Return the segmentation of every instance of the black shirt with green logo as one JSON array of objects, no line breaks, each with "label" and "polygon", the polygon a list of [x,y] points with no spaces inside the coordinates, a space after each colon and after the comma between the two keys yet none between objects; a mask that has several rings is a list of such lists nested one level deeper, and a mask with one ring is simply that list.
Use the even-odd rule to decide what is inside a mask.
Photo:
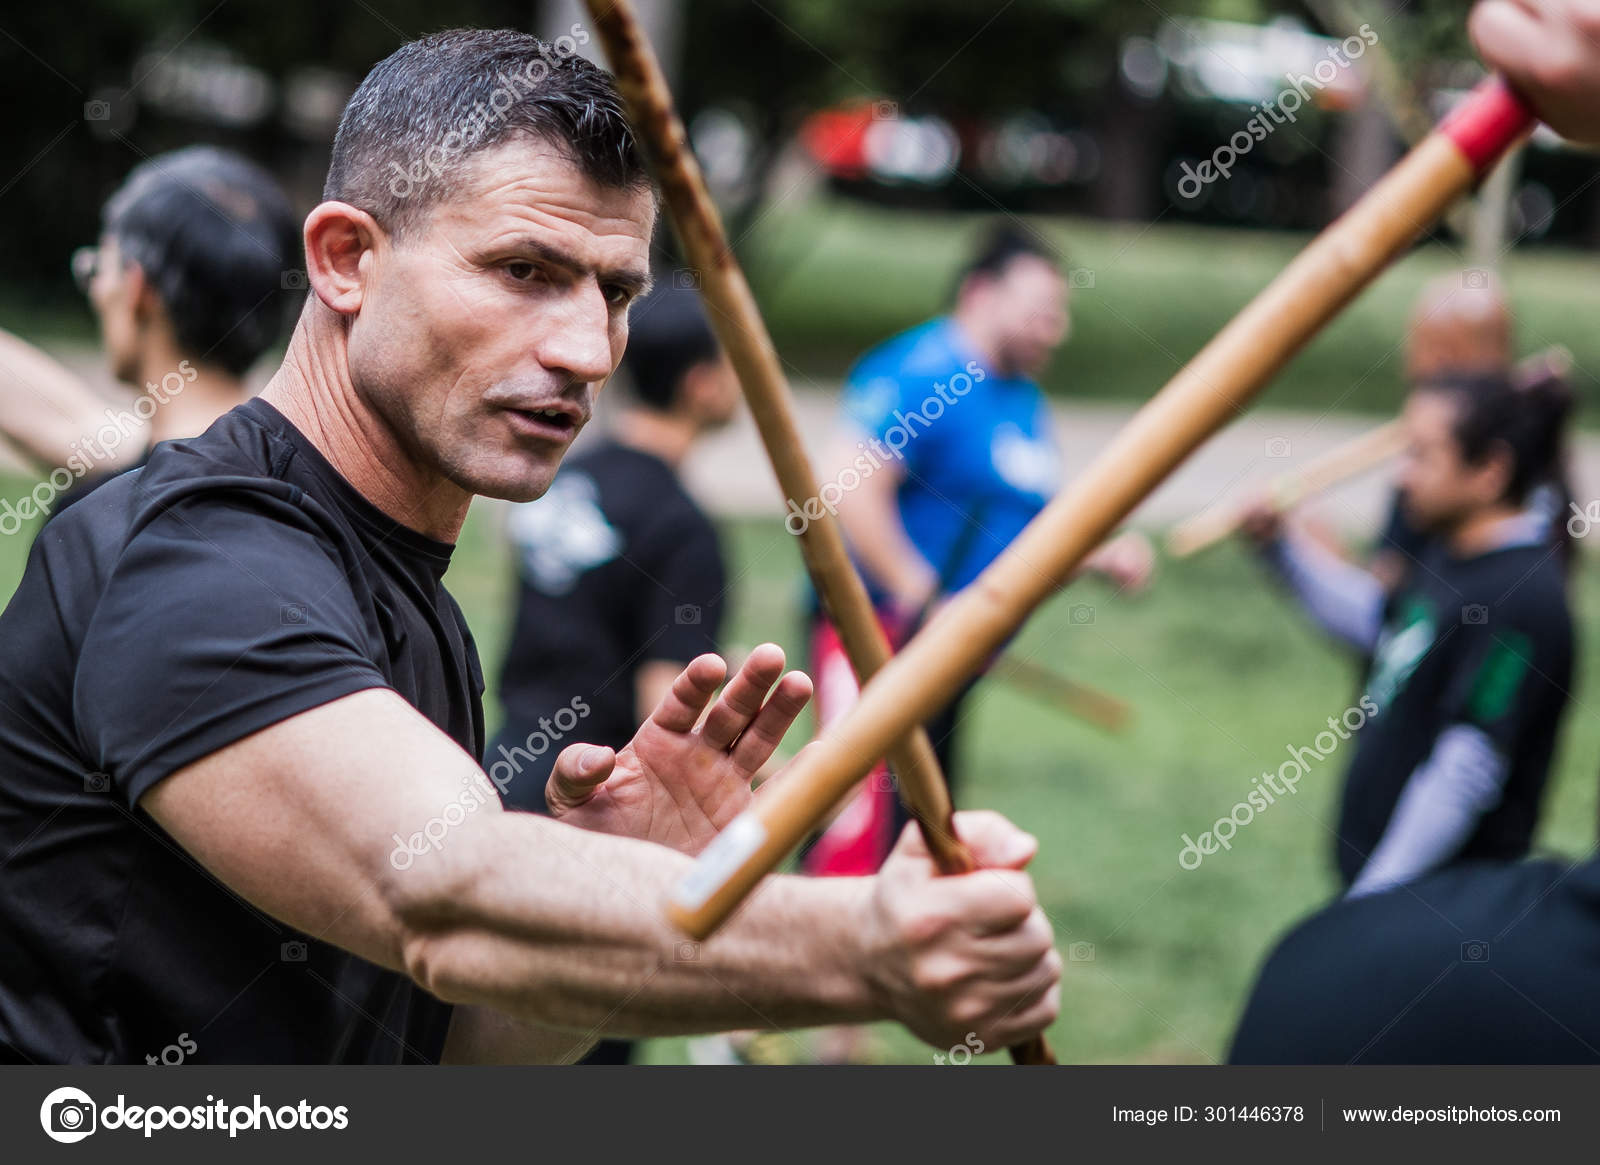
[{"label": "black shirt with green logo", "polygon": [[1457,725],[1478,729],[1504,761],[1504,783],[1499,801],[1485,812],[1453,860],[1517,858],[1529,850],[1561,715],[1567,702],[1572,670],[1573,634],[1559,554],[1546,543],[1508,545],[1468,559],[1457,558],[1438,539],[1426,546],[1388,607],[1364,689],[1379,710],[1360,731],[1346,780],[1338,830],[1337,863],[1346,883],[1353,881],[1381,839],[1410,776],[1430,755],[1442,733]]}]

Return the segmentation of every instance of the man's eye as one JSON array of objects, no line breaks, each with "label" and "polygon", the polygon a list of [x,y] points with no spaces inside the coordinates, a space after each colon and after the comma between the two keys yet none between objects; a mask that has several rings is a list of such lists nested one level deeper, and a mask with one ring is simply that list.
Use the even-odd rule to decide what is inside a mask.
[{"label": "man's eye", "polygon": [[630,302],[632,295],[628,289],[620,285],[610,285],[604,289],[604,294],[609,305],[620,307],[625,306]]},{"label": "man's eye", "polygon": [[530,279],[536,274],[537,269],[533,263],[517,261],[506,264],[503,268],[510,277],[518,281],[526,281]]}]

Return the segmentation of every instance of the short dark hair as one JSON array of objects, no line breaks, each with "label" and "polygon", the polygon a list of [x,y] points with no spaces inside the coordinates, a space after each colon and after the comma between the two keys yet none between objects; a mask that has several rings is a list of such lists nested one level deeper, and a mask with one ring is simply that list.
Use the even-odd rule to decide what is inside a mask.
[{"label": "short dark hair", "polygon": [[1001,224],[990,229],[980,237],[977,245],[959,272],[953,292],[958,295],[968,280],[978,276],[999,277],[1015,259],[1025,256],[1037,258],[1059,270],[1064,262],[1059,251],[1037,233],[1026,231],[1012,224]]},{"label": "short dark hair", "polygon": [[634,304],[629,313],[629,337],[623,360],[634,398],[645,407],[661,412],[670,411],[676,404],[684,376],[692,367],[715,359],[720,349],[697,293],[662,281],[645,297]]},{"label": "short dark hair", "polygon": [[137,263],[162,303],[181,345],[198,362],[214,364],[240,376],[283,334],[288,320],[290,292],[305,287],[298,275],[301,264],[300,224],[287,197],[269,173],[235,153],[208,146],[195,146],[157,156],[138,165],[102,208],[102,230],[114,239],[123,258]]},{"label": "short dark hair", "polygon": [[372,215],[385,230],[398,237],[421,223],[430,209],[452,193],[461,162],[518,134],[542,139],[563,150],[583,174],[603,187],[644,190],[652,185],[612,76],[566,47],[514,30],[457,29],[436,33],[402,46],[370,71],[345,106],[334,142],[323,198],[346,202]]},{"label": "short dark hair", "polygon": [[1563,478],[1565,435],[1577,399],[1564,375],[1541,376],[1520,387],[1504,374],[1446,373],[1419,383],[1413,391],[1444,394],[1454,402],[1456,411],[1452,431],[1464,460],[1471,464],[1481,464],[1496,446],[1507,448],[1513,461],[1504,499],[1520,506],[1537,484]]}]

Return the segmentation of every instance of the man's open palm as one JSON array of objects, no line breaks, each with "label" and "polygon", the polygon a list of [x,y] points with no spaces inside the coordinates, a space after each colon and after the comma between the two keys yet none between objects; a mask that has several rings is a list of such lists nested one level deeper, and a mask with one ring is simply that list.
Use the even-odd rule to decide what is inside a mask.
[{"label": "man's open palm", "polygon": [[678,676],[672,688],[627,746],[617,753],[599,746],[575,744],[560,753],[545,793],[552,817],[583,828],[649,840],[691,854],[697,853],[752,800],[751,782],[811,697],[811,680],[802,672],[783,673],[785,654],[776,644],[764,644],[754,650],[700,723],[701,715],[726,673],[726,664],[714,654],[697,657]]}]

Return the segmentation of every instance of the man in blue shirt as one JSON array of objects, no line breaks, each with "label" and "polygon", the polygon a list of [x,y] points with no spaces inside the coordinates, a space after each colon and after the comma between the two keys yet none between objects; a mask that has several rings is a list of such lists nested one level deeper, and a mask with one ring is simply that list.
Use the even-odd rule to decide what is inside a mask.
[{"label": "man in blue shirt", "polygon": [[[833,463],[843,466],[804,507],[790,503],[787,527],[796,534],[825,509],[836,513],[892,639],[908,635],[931,604],[971,583],[1044,507],[1061,483],[1060,457],[1048,404],[1034,381],[1069,332],[1068,289],[1057,254],[1038,237],[1007,226],[988,234],[959,277],[952,311],[894,337],[862,357],[847,379],[843,399],[848,441]],[[854,698],[854,685],[829,627],[821,626],[814,638],[813,676],[818,685],[818,715],[824,725]],[[1153,559],[1147,541],[1135,534],[1123,534],[1093,553],[1084,566],[1129,589],[1144,585]],[[839,831],[814,853],[814,872],[861,872],[853,862],[840,867],[828,855],[854,820],[870,839],[853,852],[884,854],[895,833],[886,829],[887,813],[869,814],[859,809],[838,821]],[[928,727],[948,777],[963,691]],[[886,781],[869,781],[866,790],[887,808],[891,802]]]}]

